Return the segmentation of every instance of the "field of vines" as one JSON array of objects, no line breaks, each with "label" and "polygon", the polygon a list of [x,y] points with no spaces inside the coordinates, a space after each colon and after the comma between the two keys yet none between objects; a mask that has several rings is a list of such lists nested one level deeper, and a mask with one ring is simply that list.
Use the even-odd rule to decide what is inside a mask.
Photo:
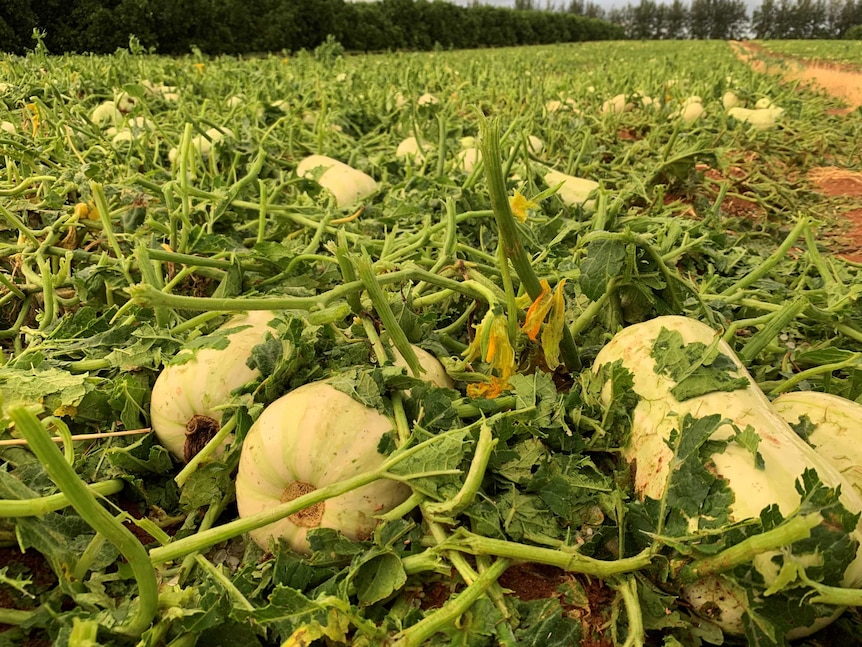
[{"label": "field of vines", "polygon": [[862,40],[775,40],[763,43],[770,52],[821,63],[835,63],[854,67],[857,69],[862,68]]},{"label": "field of vines", "polygon": [[[807,647],[860,644],[862,460],[818,454],[809,418],[783,422],[769,402],[782,394],[813,391],[862,402],[862,256],[854,223],[862,223],[862,114],[819,92],[752,71],[724,41],[592,43],[529,48],[351,56],[332,43],[288,57],[157,57],[123,49],[111,56],[51,56],[41,49],[0,62],[0,646],[171,647],[358,645],[603,647],[800,644]],[[605,361],[620,330],[666,321],[647,356]],[[645,449],[631,440],[668,421],[674,429]],[[862,451],[862,417],[851,417],[849,450]],[[678,386],[650,397],[639,396],[642,383]],[[645,489],[641,467],[655,464],[659,471]],[[698,415],[695,405],[709,398],[715,413]],[[765,497],[751,515],[740,510]]]}]

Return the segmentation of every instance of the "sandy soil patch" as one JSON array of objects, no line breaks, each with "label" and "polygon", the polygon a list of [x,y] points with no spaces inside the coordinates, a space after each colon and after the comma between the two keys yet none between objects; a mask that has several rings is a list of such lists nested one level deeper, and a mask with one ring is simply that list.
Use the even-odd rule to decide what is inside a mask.
[{"label": "sandy soil patch", "polygon": [[[821,88],[830,94],[846,102],[848,106],[847,113],[862,106],[862,71],[826,62],[811,62],[773,55],[759,45],[749,42],[732,41],[731,45],[736,53],[758,71],[781,75],[787,81],[801,81]],[[755,55],[764,55],[775,62],[774,65],[755,58]]]}]

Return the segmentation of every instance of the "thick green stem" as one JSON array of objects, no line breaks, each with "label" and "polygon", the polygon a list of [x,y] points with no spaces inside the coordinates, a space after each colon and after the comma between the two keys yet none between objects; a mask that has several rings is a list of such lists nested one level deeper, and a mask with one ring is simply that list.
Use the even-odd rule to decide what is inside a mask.
[{"label": "thick green stem", "polygon": [[809,219],[803,216],[794,227],[779,247],[764,261],[758,265],[758,267],[721,292],[719,296],[724,297],[730,297],[740,292],[762,278],[768,275],[771,270],[780,262],[786,258],[787,254],[799,238],[809,226]]},{"label": "thick green stem", "polygon": [[[279,297],[233,298],[195,297],[165,293],[146,284],[133,285],[128,289],[132,299],[138,305],[150,307],[164,306],[186,310],[231,312],[251,310],[276,310],[293,309],[308,310],[323,306],[337,299],[346,298],[351,294],[363,291],[366,286],[360,281],[353,281],[338,286],[328,291],[312,297]],[[461,282],[436,275],[418,268],[410,268],[376,276],[377,284],[382,285],[410,281],[424,281],[484,302],[487,298],[487,292],[468,282]]]},{"label": "thick green stem", "polygon": [[[163,281],[161,276],[157,274],[150,259],[149,250],[141,240],[135,250],[135,255],[142,278],[145,282],[157,289],[163,288]],[[164,328],[169,326],[171,319],[170,313],[165,307],[156,307],[154,310],[157,321],[160,327]]]},{"label": "thick green stem", "polygon": [[687,564],[679,570],[678,580],[682,583],[690,583],[707,576],[723,573],[740,565],[749,563],[757,555],[778,549],[809,537],[812,529],[823,522],[823,517],[816,512],[803,516],[793,517],[772,530],[750,537],[716,554]]},{"label": "thick green stem", "polygon": [[400,519],[404,517],[422,503],[425,496],[414,491],[403,503],[383,514],[374,517],[382,521],[392,521]]},{"label": "thick green stem", "polygon": [[402,558],[402,566],[408,576],[421,573],[430,572],[435,572],[444,575],[448,575],[451,571],[451,565],[445,562],[434,548],[430,548],[420,553]]},{"label": "thick green stem", "polygon": [[25,293],[20,290],[4,272],[0,272],[0,283],[7,288],[10,292],[12,294],[21,300],[25,297]]},{"label": "thick green stem", "polygon": [[151,549],[150,558],[153,564],[159,564],[182,557],[192,552],[200,551],[232,538],[285,518],[315,504],[356,489],[384,477],[385,471],[379,469],[362,473],[349,479],[324,487],[258,514],[236,520],[209,530],[202,531],[164,546]]},{"label": "thick green stem", "polygon": [[818,375],[827,374],[846,368],[858,366],[862,360],[862,353],[853,353],[851,356],[844,360],[834,363],[817,366],[797,373],[777,386],[770,390],[769,395],[774,396],[789,390],[799,383]]},{"label": "thick green stem", "polygon": [[11,227],[18,230],[23,235],[35,246],[39,246],[40,242],[34,232],[23,223],[17,215],[7,209],[2,205],[0,205],[0,217],[4,218]]},{"label": "thick green stem", "polygon": [[507,558],[518,561],[539,563],[557,567],[570,572],[576,572],[603,578],[618,574],[633,572],[647,567],[652,562],[653,550],[647,549],[635,556],[611,561],[597,559],[574,553],[540,547],[504,540],[494,539],[482,536],[460,529],[452,537],[442,548],[461,551],[476,555],[489,555]]},{"label": "thick green stem", "polygon": [[99,215],[102,226],[103,232],[106,237],[111,248],[114,252],[115,256],[121,263],[122,271],[129,284],[133,284],[133,280],[127,269],[127,259],[123,253],[118,240],[113,230],[113,226],[110,219],[110,213],[107,201],[102,185],[96,182],[91,182],[90,186],[97,211]]},{"label": "thick green stem", "polygon": [[622,599],[625,607],[627,623],[627,631],[626,640],[621,647],[643,647],[646,638],[639,598],[637,592],[637,583],[634,577],[628,577],[621,582],[614,586],[615,589]]},{"label": "thick green stem", "polygon": [[573,338],[578,335],[590,324],[594,321],[601,309],[615,293],[616,287],[616,278],[611,278],[604,293],[596,300],[590,303],[569,327],[569,331]]},{"label": "thick green stem", "polygon": [[19,625],[24,623],[31,619],[35,614],[37,610],[29,611],[4,608],[0,608],[0,623],[8,625]]},{"label": "thick green stem", "polygon": [[[56,511],[72,504],[69,498],[65,493],[61,492],[56,494],[36,498],[15,500],[0,500],[0,517],[9,518],[31,516],[40,516],[49,512]],[[87,485],[90,491],[101,496],[107,496],[118,493],[123,489],[125,482],[119,478]]]},{"label": "thick green stem", "polygon": [[796,319],[808,306],[808,301],[806,297],[800,296],[784,305],[782,309],[773,314],[763,328],[750,338],[743,348],[739,351],[738,356],[745,366],[749,366],[761,351],[774,340],[788,324]]},{"label": "thick green stem", "polygon": [[0,189],[0,197],[10,197],[19,195],[25,192],[33,184],[38,182],[57,181],[58,178],[53,176],[41,175],[29,176],[16,186],[6,189]]},{"label": "thick green stem", "polygon": [[194,455],[177,475],[174,479],[178,486],[182,487],[191,475],[196,471],[199,466],[219,449],[224,441],[235,429],[237,422],[237,416],[235,413],[224,425],[220,426],[219,430],[198,453]]},{"label": "thick green stem", "polygon": [[800,580],[813,589],[816,593],[804,599],[807,603],[839,606],[856,607],[862,606],[862,589],[856,588],[847,588],[824,585],[808,578],[804,571],[800,569],[799,576]]},{"label": "thick green stem", "polygon": [[491,454],[498,441],[493,438],[491,427],[482,423],[473,458],[468,473],[460,490],[455,496],[445,501],[437,503],[429,503],[423,506],[423,512],[431,518],[439,522],[454,523],[454,516],[472,503],[480,489]]},{"label": "thick green stem", "polygon": [[[340,269],[342,273],[343,283],[349,283],[357,281],[354,267],[349,257],[349,253],[347,245],[347,239],[343,230],[339,230],[337,237],[337,241],[334,253]],[[355,292],[346,296],[346,300],[350,306],[351,310],[355,315],[359,315],[362,311],[362,307],[359,294]]]},{"label": "thick green stem", "polygon": [[360,279],[364,286],[375,309],[396,348],[400,353],[410,369],[413,376],[419,378],[424,369],[420,365],[418,358],[396,318],[377,279],[370,259],[366,254],[354,260]]},{"label": "thick green stem", "polygon": [[[446,226],[445,239],[442,247],[438,252],[438,259],[429,271],[435,274],[441,270],[449,263],[455,250],[457,229],[457,225],[455,207],[455,203],[451,198],[446,201],[446,216],[445,220]],[[414,295],[418,296],[423,292],[427,284],[419,283],[414,290]]]},{"label": "thick green stem", "polygon": [[[234,502],[235,498],[234,494],[231,493],[223,496],[217,496],[214,501],[210,504],[203,516],[197,530],[199,532],[210,529],[218,518],[229,504]],[[189,553],[184,558],[179,569],[178,582],[183,585],[197,563],[196,558],[197,553]]]},{"label": "thick green stem", "polygon": [[136,637],[150,626],[158,608],[158,590],[155,574],[146,551],[140,542],[98,502],[92,492],[80,479],[64,458],[38,419],[24,407],[12,407],[7,413],[29,444],[31,450],[44,465],[49,476],[68,497],[76,510],[93,529],[114,544],[130,565],[138,586],[138,608],[124,623],[115,628],[117,632]]},{"label": "thick green stem", "polygon": [[428,615],[424,619],[398,634],[392,647],[418,647],[435,634],[454,623],[486,592],[489,587],[495,583],[511,564],[508,559],[498,559],[471,584],[441,608]]},{"label": "thick green stem", "polygon": [[[542,293],[542,287],[540,281],[533,268],[531,261],[522,244],[515,220],[512,214],[501,166],[499,122],[485,122],[482,126],[481,148],[492,208],[505,255],[511,262],[524,288],[532,300],[536,300]],[[564,328],[560,349],[563,360],[568,370],[575,371],[580,368],[580,362],[575,345],[568,328]]]}]

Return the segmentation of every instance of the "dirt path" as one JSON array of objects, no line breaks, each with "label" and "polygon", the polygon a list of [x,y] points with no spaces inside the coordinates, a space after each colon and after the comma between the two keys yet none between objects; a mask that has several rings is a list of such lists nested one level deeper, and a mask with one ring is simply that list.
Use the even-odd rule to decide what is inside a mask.
[{"label": "dirt path", "polygon": [[[762,46],[749,42],[732,41],[730,44],[735,54],[758,71],[782,76],[785,81],[798,81],[818,87],[847,104],[846,108],[830,112],[840,114],[847,114],[862,106],[862,71],[827,62],[818,63],[785,57],[771,53]],[[831,166],[810,168],[805,178],[813,189],[834,202],[838,225],[837,229],[829,228],[821,234],[835,253],[847,260],[862,265],[862,172]]]},{"label": "dirt path", "polygon": [[[775,55],[759,45],[749,42],[731,41],[730,45],[739,57],[746,61],[756,70],[781,75],[787,81],[802,81],[819,87],[848,104],[847,113],[862,106],[862,71],[852,69],[835,64],[804,61]],[[766,63],[762,60],[764,56],[775,61],[775,65]]]}]

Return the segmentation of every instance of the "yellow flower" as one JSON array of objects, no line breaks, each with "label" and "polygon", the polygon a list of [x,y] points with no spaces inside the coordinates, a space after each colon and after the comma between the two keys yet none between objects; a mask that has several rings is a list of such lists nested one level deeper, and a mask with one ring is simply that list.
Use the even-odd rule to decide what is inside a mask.
[{"label": "yellow flower", "polygon": [[515,372],[515,353],[508,335],[508,327],[507,320],[504,314],[489,310],[477,328],[475,337],[463,354],[468,361],[480,358],[485,362],[490,365],[491,371],[496,371],[498,375],[492,375],[488,382],[472,385],[467,394],[476,393],[475,397],[495,397],[508,387],[508,380]]},{"label": "yellow flower", "polygon": [[536,209],[540,206],[536,202],[529,200],[518,191],[516,190],[513,197],[509,198],[510,205],[513,215],[521,222],[525,222],[528,216],[528,211]]},{"label": "yellow flower", "polygon": [[38,106],[34,103],[28,103],[25,108],[32,111],[33,115],[30,119],[32,128],[32,136],[36,136],[38,130],[40,125],[40,116]]},{"label": "yellow flower", "polygon": [[[527,311],[525,321],[521,328],[532,341],[536,341],[541,329],[541,342],[547,366],[553,370],[559,365],[559,346],[562,338],[565,321],[565,302],[563,292],[565,279],[561,279],[552,293],[546,280],[541,280],[542,292],[533,302]],[[545,318],[550,314],[547,324],[542,328]]]},{"label": "yellow flower", "polygon": [[515,361],[514,350],[509,339],[507,319],[502,315],[496,315],[493,320],[489,336],[487,349],[485,353],[485,362],[491,365],[492,370],[496,369],[499,373],[501,378],[505,381],[515,373]]},{"label": "yellow flower", "polygon": [[197,69],[200,74],[203,74],[204,69],[205,65],[204,63],[196,63],[192,65]]},{"label": "yellow flower", "polygon": [[81,202],[77,202],[74,207],[74,215],[80,220],[82,219],[99,220],[99,213],[92,204]]},{"label": "yellow flower", "polygon": [[560,343],[562,339],[565,322],[565,302],[563,292],[563,287],[566,279],[562,279],[557,285],[553,293],[550,317],[547,324],[542,332],[541,340],[546,363],[552,371],[559,365]]},{"label": "yellow flower", "polygon": [[495,376],[491,376],[488,381],[469,384],[466,390],[467,396],[472,399],[477,399],[481,398],[488,399],[492,399],[498,397],[505,390],[509,387],[508,382],[504,382]]},{"label": "yellow flower", "polygon": [[540,282],[542,288],[542,292],[532,303],[527,311],[525,322],[522,327],[522,331],[526,333],[531,340],[535,341],[539,333],[542,324],[552,304],[551,290],[547,281],[543,279]]}]

